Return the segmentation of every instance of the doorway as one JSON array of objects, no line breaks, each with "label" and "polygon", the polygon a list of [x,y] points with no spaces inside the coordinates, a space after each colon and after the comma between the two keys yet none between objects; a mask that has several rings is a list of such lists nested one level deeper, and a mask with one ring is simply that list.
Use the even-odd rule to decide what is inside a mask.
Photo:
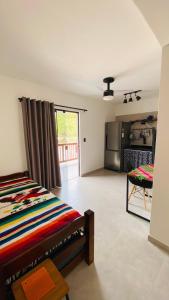
[{"label": "doorway", "polygon": [[58,137],[58,146],[59,158],[61,174],[61,178],[62,182],[77,178],[78,177],[80,172],[79,147],[79,113],[75,112],[65,111],[60,111],[58,110],[56,114],[57,129]]}]

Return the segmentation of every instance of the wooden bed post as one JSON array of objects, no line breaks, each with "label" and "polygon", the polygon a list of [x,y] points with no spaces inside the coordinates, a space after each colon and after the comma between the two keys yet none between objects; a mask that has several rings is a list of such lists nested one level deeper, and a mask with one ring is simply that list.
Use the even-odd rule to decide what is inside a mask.
[{"label": "wooden bed post", "polygon": [[85,227],[86,243],[86,247],[85,260],[88,265],[90,265],[94,260],[94,212],[90,210],[88,210],[84,213],[85,217]]},{"label": "wooden bed post", "polygon": [[7,297],[7,292],[5,284],[5,281],[3,277],[3,271],[4,270],[0,269],[0,299],[5,300],[9,299]]},{"label": "wooden bed post", "polygon": [[7,292],[5,287],[0,285],[0,299],[4,300],[8,300],[7,296]]}]

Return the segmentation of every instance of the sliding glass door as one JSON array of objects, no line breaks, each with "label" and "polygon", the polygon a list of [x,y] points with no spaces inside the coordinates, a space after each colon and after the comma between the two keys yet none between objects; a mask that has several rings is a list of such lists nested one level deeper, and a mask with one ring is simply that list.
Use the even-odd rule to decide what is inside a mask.
[{"label": "sliding glass door", "polygon": [[62,182],[76,178],[79,176],[79,114],[75,112],[61,111],[57,111],[56,118],[57,125],[58,139],[59,160],[60,162],[61,176]]}]

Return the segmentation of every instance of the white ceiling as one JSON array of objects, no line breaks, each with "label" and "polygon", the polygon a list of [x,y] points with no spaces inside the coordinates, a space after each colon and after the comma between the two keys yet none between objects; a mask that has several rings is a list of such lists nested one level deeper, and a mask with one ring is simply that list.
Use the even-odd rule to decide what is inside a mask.
[{"label": "white ceiling", "polygon": [[104,87],[102,81],[103,77],[110,76],[115,76],[116,80],[112,87],[121,90],[132,90],[136,89],[151,90],[157,90],[159,86],[161,51],[161,47],[137,7],[132,0],[61,0],[0,0],[0,73],[34,81],[65,91],[86,96],[101,97]]},{"label": "white ceiling", "polygon": [[143,14],[148,23],[162,46],[167,45],[169,42],[169,0],[134,0],[134,1]]}]

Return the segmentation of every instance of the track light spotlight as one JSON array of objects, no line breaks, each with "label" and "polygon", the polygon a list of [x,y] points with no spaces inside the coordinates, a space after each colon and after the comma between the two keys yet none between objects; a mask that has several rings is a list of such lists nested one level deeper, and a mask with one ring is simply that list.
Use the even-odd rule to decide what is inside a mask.
[{"label": "track light spotlight", "polygon": [[125,94],[125,97],[123,101],[123,103],[127,103],[127,99]]},{"label": "track light spotlight", "polygon": [[133,98],[132,100],[131,93],[130,95],[129,102],[133,102]]},{"label": "track light spotlight", "polygon": [[137,95],[136,98],[137,101],[141,100],[141,96]]}]

